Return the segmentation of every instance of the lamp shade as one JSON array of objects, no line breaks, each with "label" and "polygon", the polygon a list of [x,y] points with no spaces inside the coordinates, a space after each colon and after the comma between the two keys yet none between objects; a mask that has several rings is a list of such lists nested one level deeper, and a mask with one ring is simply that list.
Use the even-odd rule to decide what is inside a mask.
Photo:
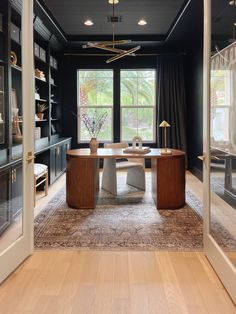
[{"label": "lamp shade", "polygon": [[164,120],[163,120],[159,126],[160,127],[170,127],[170,124]]}]

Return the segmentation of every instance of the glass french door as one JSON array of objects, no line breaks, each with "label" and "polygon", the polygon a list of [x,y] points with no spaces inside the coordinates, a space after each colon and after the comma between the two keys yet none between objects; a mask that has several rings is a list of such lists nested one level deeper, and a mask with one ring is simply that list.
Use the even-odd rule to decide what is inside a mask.
[{"label": "glass french door", "polygon": [[224,7],[219,6],[219,0],[204,0],[204,107],[203,111],[204,137],[204,160],[203,164],[204,182],[204,247],[206,255],[235,303],[236,303],[236,65],[235,16],[234,17],[236,7],[233,2],[226,1]]},{"label": "glass french door", "polygon": [[33,0],[27,0],[18,1],[18,6],[13,9],[11,0],[1,0],[0,7],[0,124],[0,283],[12,272],[16,269],[18,265],[32,253],[33,249],[33,178],[34,120],[34,86],[33,57]]}]

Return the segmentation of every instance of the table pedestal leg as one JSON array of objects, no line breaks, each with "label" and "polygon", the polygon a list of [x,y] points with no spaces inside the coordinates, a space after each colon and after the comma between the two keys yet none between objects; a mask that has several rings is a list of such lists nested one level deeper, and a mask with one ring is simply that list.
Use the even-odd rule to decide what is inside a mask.
[{"label": "table pedestal leg", "polygon": [[185,156],[172,157],[160,158],[150,160],[152,165],[152,192],[153,198],[158,209],[176,209],[181,207],[185,205]]},{"label": "table pedestal leg", "polygon": [[66,184],[66,200],[69,207],[80,209],[87,209],[92,208],[93,210],[96,206],[97,199],[99,188],[99,159],[87,158],[78,158],[71,156],[67,156]]}]

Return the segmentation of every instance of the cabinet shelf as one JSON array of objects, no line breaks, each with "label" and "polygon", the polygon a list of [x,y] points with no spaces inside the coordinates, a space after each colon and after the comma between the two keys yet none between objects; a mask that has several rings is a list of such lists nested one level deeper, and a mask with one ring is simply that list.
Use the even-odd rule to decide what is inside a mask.
[{"label": "cabinet shelf", "polygon": [[37,80],[42,82],[46,84],[47,82],[47,81],[35,76],[35,80],[36,78]]},{"label": "cabinet shelf", "polygon": [[11,42],[18,45],[20,48],[21,46],[21,44],[15,40],[11,38]]},{"label": "cabinet shelf", "polygon": [[60,104],[60,102],[56,101],[51,101],[52,104]]},{"label": "cabinet shelf", "polygon": [[51,118],[51,121],[59,121],[59,119],[57,118]]},{"label": "cabinet shelf", "polygon": [[39,123],[49,121],[46,119],[43,119],[39,120],[35,120],[36,123]]},{"label": "cabinet shelf", "polygon": [[35,56],[35,61],[37,61],[41,63],[46,66],[47,64],[47,62],[46,62],[38,57],[38,56],[35,55],[34,58]]},{"label": "cabinet shelf", "polygon": [[40,99],[42,98],[38,99],[35,98],[35,101],[42,102],[48,102],[48,100],[46,99]]},{"label": "cabinet shelf", "polygon": [[50,66],[51,70],[54,70],[52,71],[58,72],[58,69],[57,69],[52,66]]},{"label": "cabinet shelf", "polygon": [[56,88],[60,87],[58,85],[51,83],[50,84],[51,86]]},{"label": "cabinet shelf", "polygon": [[22,72],[22,68],[19,66],[11,64],[11,68],[16,70]]}]

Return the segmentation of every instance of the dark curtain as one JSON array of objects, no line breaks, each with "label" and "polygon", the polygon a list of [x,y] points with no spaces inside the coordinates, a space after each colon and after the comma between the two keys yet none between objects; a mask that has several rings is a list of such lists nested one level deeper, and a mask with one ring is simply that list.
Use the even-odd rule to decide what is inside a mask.
[{"label": "dark curtain", "polygon": [[158,97],[157,124],[157,141],[158,147],[163,147],[164,143],[164,130],[158,126],[164,119],[170,124],[170,128],[167,129],[167,146],[170,148],[174,148],[182,150],[186,152],[186,104],[185,86],[184,77],[184,55],[163,55],[158,58],[158,89],[157,93]]}]

